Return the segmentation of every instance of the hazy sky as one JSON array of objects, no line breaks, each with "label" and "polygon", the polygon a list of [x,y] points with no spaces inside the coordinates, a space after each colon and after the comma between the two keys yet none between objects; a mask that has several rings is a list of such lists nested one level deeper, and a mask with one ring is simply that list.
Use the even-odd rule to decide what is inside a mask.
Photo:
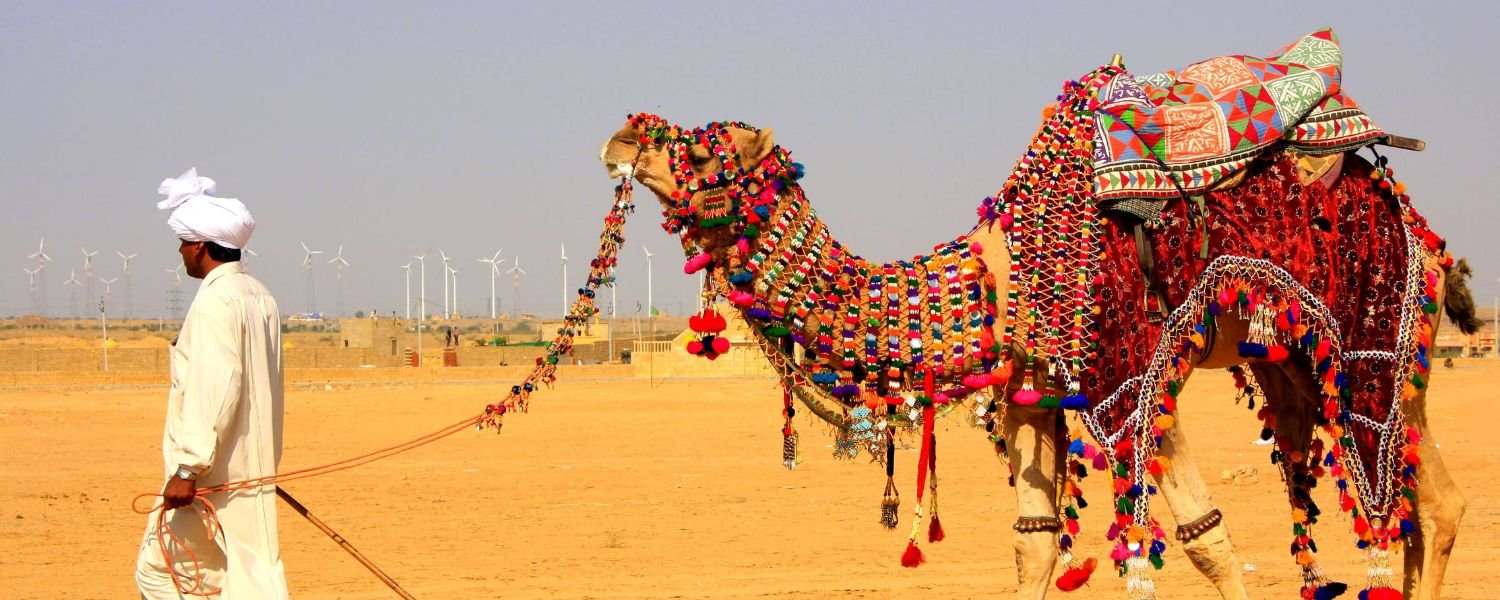
[{"label": "hazy sky", "polygon": [[[43,282],[52,315],[65,314],[71,297],[61,283],[83,262],[79,246],[101,251],[95,272],[110,279],[122,270],[115,251],[136,252],[133,301],[136,316],[162,315],[171,276],[162,270],[180,264],[155,187],[191,166],[218,181],[220,195],[241,198],[258,219],[251,270],[272,288],[287,313],[306,309],[307,287],[299,240],[327,252],[315,267],[317,308],[329,312],[337,301],[334,270],[324,261],[343,244],[345,309],[400,310],[409,256],[442,249],[455,258],[464,313],[487,312],[488,266],[475,261],[504,247],[505,270],[518,255],[527,272],[518,296],[522,310],[555,315],[563,308],[558,243],[567,244],[574,289],[581,284],[613,186],[598,161],[599,145],[634,111],[652,111],[684,125],[731,118],[765,127],[809,169],[804,186],[837,237],[875,260],[911,256],[970,228],[978,201],[1001,185],[1061,84],[1122,53],[1133,72],[1150,73],[1225,54],[1264,55],[1323,25],[1335,26],[1345,49],[1344,86],[1386,130],[1428,141],[1426,153],[1388,152],[1423,214],[1477,267],[1476,294],[1485,306],[1500,292],[1500,222],[1492,177],[1500,173],[1497,3],[1338,2],[1270,3],[1081,3],[599,2],[286,2],[242,3],[9,1],[0,8],[0,316],[24,313],[32,305],[22,269],[42,236],[53,259]],[[680,250],[661,230],[655,201],[642,188],[620,263],[619,312],[630,315],[647,290],[642,242],[655,252],[655,303],[667,311],[691,304],[693,279],[682,274]],[[428,259],[427,296],[441,305],[440,267]],[[513,301],[512,280],[498,282],[505,311]],[[115,313],[124,312],[123,282],[115,284]],[[186,279],[184,303],[197,287]]]}]

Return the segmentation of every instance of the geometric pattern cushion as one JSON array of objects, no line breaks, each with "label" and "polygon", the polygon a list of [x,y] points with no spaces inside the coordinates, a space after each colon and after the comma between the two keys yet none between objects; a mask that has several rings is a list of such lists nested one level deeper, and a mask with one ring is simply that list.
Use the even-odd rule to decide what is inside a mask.
[{"label": "geometric pattern cushion", "polygon": [[1279,142],[1309,155],[1339,152],[1367,145],[1386,134],[1341,90],[1342,54],[1334,31],[1322,28],[1264,58],[1236,55],[1212,58],[1175,71],[1140,77],[1123,71],[1100,90],[1095,132],[1094,159],[1096,200],[1103,209],[1126,199],[1166,198],[1202,192],[1238,172],[1269,147]]}]

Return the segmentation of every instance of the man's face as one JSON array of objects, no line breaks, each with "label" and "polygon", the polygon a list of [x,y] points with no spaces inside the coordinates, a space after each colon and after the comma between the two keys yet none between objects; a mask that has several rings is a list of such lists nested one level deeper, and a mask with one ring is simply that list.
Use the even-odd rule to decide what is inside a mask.
[{"label": "man's face", "polygon": [[179,252],[182,257],[185,271],[190,277],[199,279],[204,278],[203,263],[207,255],[206,246],[201,242],[192,242],[184,240],[180,240]]}]

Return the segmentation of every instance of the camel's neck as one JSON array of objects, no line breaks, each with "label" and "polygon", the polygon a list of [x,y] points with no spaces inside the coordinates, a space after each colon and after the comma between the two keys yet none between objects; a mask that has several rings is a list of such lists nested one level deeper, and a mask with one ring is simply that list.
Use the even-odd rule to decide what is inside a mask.
[{"label": "camel's neck", "polygon": [[766,217],[746,226],[748,234],[716,261],[723,293],[743,314],[749,324],[769,336],[789,339],[804,349],[806,370],[821,374],[822,383],[854,394],[863,383],[867,392],[882,396],[913,387],[911,368],[930,368],[943,384],[952,385],[973,369],[989,370],[980,358],[993,358],[993,339],[983,336],[985,315],[993,315],[993,296],[983,293],[983,266],[966,240],[943,245],[932,255],[882,264],[870,263],[838,243],[795,182],[782,187]]}]

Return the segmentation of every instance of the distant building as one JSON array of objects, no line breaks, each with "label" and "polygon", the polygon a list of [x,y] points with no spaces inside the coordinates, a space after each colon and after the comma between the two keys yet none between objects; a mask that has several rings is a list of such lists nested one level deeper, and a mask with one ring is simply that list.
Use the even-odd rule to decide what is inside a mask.
[{"label": "distant building", "polygon": [[381,350],[394,357],[399,351],[400,340],[406,329],[408,323],[405,319],[340,318],[341,346],[345,348],[365,348]]}]

